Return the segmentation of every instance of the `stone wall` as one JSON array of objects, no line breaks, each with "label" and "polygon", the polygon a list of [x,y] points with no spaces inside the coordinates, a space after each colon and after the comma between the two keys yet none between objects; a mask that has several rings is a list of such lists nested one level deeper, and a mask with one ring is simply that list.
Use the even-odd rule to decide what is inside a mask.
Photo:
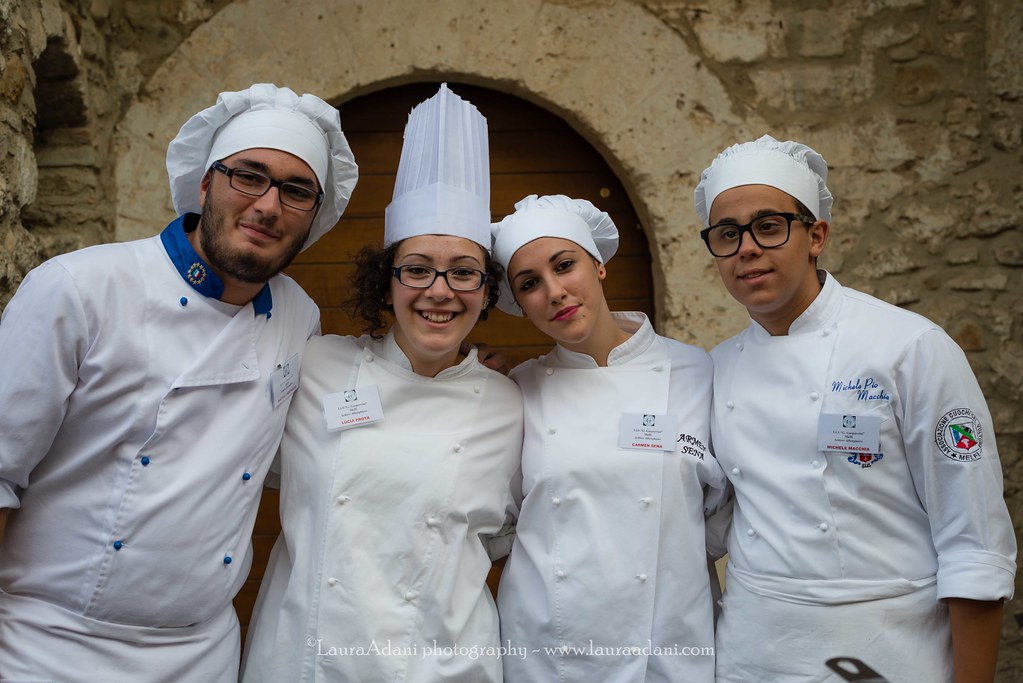
[{"label": "stone wall", "polygon": [[[1015,0],[513,0],[435,0],[338,0],[325,12],[323,1],[83,0],[0,1],[0,307],[8,300],[25,272],[48,256],[78,247],[158,230],[170,211],[160,152],[187,115],[213,101],[217,91],[271,79],[336,101],[399,82],[450,75],[525,97],[560,114],[596,146],[622,178],[643,222],[654,258],[660,330],[705,346],[743,326],[744,317],[717,282],[716,270],[696,239],[690,196],[699,172],[722,146],[766,132],[802,140],[820,150],[832,167],[831,188],[836,197],[831,243],[821,262],[845,283],[921,313],[943,325],[965,349],[989,400],[999,435],[1006,490],[1017,529],[1023,528],[1023,332],[1023,242],[1020,221],[1023,185],[1023,6]],[[1003,634],[1000,681],[1023,677],[1020,606],[1009,603]],[[302,31],[283,41],[266,22],[284,7]]]},{"label": "stone wall", "polygon": [[145,80],[194,27],[211,16],[228,1],[177,0],[158,2],[111,0],[81,0],[77,2],[0,0],[0,245],[0,308],[6,303],[27,271],[50,256],[114,239],[114,212],[116,204],[111,147],[113,131]]}]

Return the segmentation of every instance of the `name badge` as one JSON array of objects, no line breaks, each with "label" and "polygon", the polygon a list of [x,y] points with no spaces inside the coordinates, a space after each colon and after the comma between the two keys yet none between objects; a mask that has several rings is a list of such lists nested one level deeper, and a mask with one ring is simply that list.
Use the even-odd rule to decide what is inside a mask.
[{"label": "name badge", "polygon": [[676,450],[677,416],[664,414],[622,413],[620,421],[618,446],[623,449],[672,451]]},{"label": "name badge", "polygon": [[880,449],[880,417],[874,416],[839,414],[822,414],[819,421],[818,442],[818,450],[830,452],[878,453]]},{"label": "name badge", "polygon": [[272,404],[274,409],[280,407],[297,389],[299,385],[299,365],[298,354],[295,354],[284,363],[279,365],[271,374],[270,383]]},{"label": "name badge", "polygon": [[324,399],[324,415],[328,431],[343,430],[366,425],[381,421],[384,417],[380,401],[377,385],[368,385],[327,395]]}]

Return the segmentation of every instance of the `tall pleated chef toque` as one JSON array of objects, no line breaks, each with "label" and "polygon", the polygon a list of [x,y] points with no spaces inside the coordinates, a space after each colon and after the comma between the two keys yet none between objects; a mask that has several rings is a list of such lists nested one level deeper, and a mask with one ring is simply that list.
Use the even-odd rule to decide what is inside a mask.
[{"label": "tall pleated chef toque", "polygon": [[435,234],[464,237],[490,250],[490,195],[488,130],[486,120],[475,106],[454,93],[443,83],[436,95],[418,105],[411,111],[404,133],[403,145],[392,200],[385,213],[385,246],[413,236]]}]

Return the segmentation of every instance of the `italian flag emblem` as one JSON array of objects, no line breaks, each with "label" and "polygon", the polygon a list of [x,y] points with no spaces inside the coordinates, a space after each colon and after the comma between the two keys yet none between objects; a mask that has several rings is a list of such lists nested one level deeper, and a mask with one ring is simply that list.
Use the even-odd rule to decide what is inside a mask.
[{"label": "italian flag emblem", "polygon": [[978,443],[973,435],[965,425],[955,424],[949,427],[951,434],[951,438],[955,448],[963,450],[968,450],[974,447]]}]

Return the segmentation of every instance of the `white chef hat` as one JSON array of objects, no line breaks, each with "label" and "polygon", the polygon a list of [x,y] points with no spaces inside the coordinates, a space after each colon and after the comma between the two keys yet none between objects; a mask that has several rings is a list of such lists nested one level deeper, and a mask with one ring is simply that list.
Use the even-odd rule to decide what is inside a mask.
[{"label": "white chef hat", "polygon": [[213,163],[245,149],[266,148],[290,153],[306,162],[314,173],[325,193],[303,249],[310,246],[336,224],[347,205],[358,178],[358,167],[341,127],[338,110],[311,93],[299,96],[291,90],[270,84],[256,84],[244,91],[220,93],[215,105],[196,114],[185,123],[168,147],[167,166],[174,208],[179,213],[200,212],[199,187],[201,179]]},{"label": "white chef hat", "polygon": [[428,234],[454,235],[474,241],[490,251],[490,194],[488,132],[486,120],[474,105],[462,99],[442,84],[436,95],[418,105],[411,111],[404,133],[403,145],[392,200],[385,212],[385,246],[413,236]]},{"label": "white chef hat", "polygon": [[[546,237],[562,238],[576,243],[602,264],[606,264],[614,255],[618,246],[618,230],[609,215],[583,199],[573,199],[563,195],[538,196],[534,194],[526,197],[515,204],[515,212],[498,222],[491,225],[494,257],[506,271],[514,255],[522,246],[539,238]],[[507,313],[522,317],[523,312],[515,300],[505,271],[502,283],[498,307]]]},{"label": "white chef hat", "polygon": [[822,156],[806,145],[793,141],[780,142],[768,134],[757,140],[734,145],[721,152],[703,173],[694,193],[695,208],[705,227],[709,225],[709,214],[715,198],[724,191],[739,186],[757,184],[774,187],[792,196],[808,208],[815,218],[830,221],[833,198],[826,185],[828,167]]}]

